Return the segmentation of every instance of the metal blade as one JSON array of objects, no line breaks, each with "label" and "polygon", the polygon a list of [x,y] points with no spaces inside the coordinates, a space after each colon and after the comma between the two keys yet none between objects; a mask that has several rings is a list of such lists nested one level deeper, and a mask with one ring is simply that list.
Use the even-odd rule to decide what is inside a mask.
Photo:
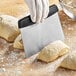
[{"label": "metal blade", "polygon": [[64,40],[64,36],[61,26],[60,21],[58,15],[58,13],[56,13],[54,14],[48,18],[42,23],[38,24],[35,24],[31,26],[26,27],[19,29],[21,30],[22,38],[24,46],[25,53],[26,57],[28,57],[32,56],[32,55],[37,53],[38,52],[44,47],[50,43],[56,40]]}]

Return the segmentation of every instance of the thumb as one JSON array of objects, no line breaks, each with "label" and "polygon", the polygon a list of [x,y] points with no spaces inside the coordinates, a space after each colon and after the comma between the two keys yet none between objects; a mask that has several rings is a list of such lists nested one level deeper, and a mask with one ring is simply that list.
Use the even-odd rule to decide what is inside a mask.
[{"label": "thumb", "polygon": [[28,7],[30,12],[31,20],[34,22],[36,22],[36,7],[35,0],[25,0],[26,3]]}]

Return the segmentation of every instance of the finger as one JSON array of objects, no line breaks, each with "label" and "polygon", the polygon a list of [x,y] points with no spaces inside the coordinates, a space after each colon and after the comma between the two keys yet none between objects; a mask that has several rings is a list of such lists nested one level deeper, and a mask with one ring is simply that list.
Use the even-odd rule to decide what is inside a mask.
[{"label": "finger", "polygon": [[47,0],[42,0],[43,9],[42,20],[42,21],[48,16],[49,10],[49,1]]},{"label": "finger", "polygon": [[36,21],[38,24],[41,20],[42,16],[42,9],[43,11],[42,5],[42,1],[40,0],[36,0]]},{"label": "finger", "polygon": [[31,16],[31,20],[34,22],[36,22],[36,7],[35,0],[25,0],[29,8]]}]

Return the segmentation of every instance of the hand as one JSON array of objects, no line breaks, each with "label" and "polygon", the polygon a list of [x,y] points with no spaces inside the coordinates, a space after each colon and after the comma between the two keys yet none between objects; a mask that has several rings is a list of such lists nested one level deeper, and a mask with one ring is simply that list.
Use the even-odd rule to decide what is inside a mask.
[{"label": "hand", "polygon": [[49,1],[47,0],[25,0],[29,8],[31,16],[31,20],[34,22],[38,22],[37,23],[41,22],[48,16],[49,10]]}]

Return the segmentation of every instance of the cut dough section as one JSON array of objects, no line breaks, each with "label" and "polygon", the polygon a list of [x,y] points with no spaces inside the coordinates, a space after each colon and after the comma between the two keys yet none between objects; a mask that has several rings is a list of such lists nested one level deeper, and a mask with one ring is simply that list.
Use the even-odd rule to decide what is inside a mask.
[{"label": "cut dough section", "polygon": [[65,54],[69,51],[69,47],[61,41],[59,40],[57,41],[55,41],[51,43],[42,49],[41,51],[37,57],[37,59],[45,62],[49,62],[53,61],[59,57]]},{"label": "cut dough section", "polygon": [[76,51],[73,51],[62,61],[61,66],[62,67],[69,69],[76,70]]},{"label": "cut dough section", "polygon": [[18,27],[18,19],[8,15],[0,15],[0,37],[4,38],[5,39],[9,42],[13,42],[15,39],[19,34],[20,33]]},{"label": "cut dough section", "polygon": [[13,47],[19,49],[23,49],[23,42],[22,44],[21,33],[15,40],[13,44]]}]

